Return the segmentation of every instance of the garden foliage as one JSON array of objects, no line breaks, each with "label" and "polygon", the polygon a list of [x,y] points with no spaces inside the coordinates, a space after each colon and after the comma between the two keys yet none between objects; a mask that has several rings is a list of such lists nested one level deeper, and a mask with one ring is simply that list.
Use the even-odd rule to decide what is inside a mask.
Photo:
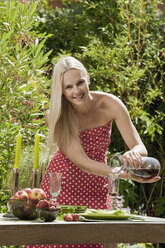
[{"label": "garden foliage", "polygon": [[[46,53],[44,47],[46,39],[47,38],[32,29],[37,26],[37,2],[32,3],[22,4],[21,1],[0,1],[0,8],[1,15],[0,20],[0,64],[1,68],[0,73],[0,188],[6,184],[7,176],[14,164],[14,160],[16,136],[20,130],[22,137],[22,149],[29,147],[30,148],[34,142],[34,136],[37,130],[42,136],[41,141],[45,139],[46,130],[43,117],[47,109],[48,99],[48,90],[50,87],[50,83],[46,75],[47,69],[46,64],[51,51]],[[4,193],[5,189],[3,189],[2,198],[5,198]],[[27,161],[25,167],[30,166]],[[23,157],[21,157],[21,161],[24,162]],[[28,174],[25,175],[27,181]]]}]

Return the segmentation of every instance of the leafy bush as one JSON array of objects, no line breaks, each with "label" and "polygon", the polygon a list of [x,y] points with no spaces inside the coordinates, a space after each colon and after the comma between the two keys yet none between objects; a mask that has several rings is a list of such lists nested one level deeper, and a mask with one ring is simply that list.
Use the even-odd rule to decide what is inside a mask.
[{"label": "leafy bush", "polygon": [[22,149],[33,144],[36,131],[39,131],[42,136],[41,143],[45,143],[47,130],[44,119],[45,112],[48,107],[48,98],[50,83],[46,75],[48,67],[46,64],[48,61],[48,57],[51,53],[51,51],[46,53],[44,47],[47,38],[32,29],[37,26],[37,2],[28,1],[24,4],[16,0],[14,1],[0,1],[0,8],[1,13],[0,22],[0,59],[1,63],[0,78],[0,85],[1,89],[0,94],[0,147],[0,188],[5,185],[7,176],[14,163],[16,135],[21,131],[23,138]]},{"label": "leafy bush", "polygon": [[[116,1],[111,1],[107,0],[101,1],[76,1],[63,1],[63,9],[56,8],[55,10],[48,6],[47,1],[43,1],[43,4],[39,11],[39,16],[40,24],[36,27],[41,33],[45,33],[52,36],[48,39],[47,38],[46,44],[47,50],[52,49],[52,53],[50,57],[56,56],[64,50],[73,54],[74,53],[81,52],[81,46],[85,48],[93,39],[94,36],[99,36],[105,43],[109,44],[109,38],[112,42],[113,39],[117,34],[122,25],[120,14]],[[118,23],[118,25],[115,24]]]},{"label": "leafy bush", "polygon": [[[118,29],[118,33],[112,42],[109,36],[109,45],[105,44],[100,37],[94,38],[87,47],[83,48],[82,53],[76,56],[87,65],[91,81],[91,88],[95,90],[102,90],[117,95],[127,106],[131,117],[149,152],[149,156],[157,157],[160,161],[162,168],[161,176],[163,181],[150,185],[141,185],[142,202],[145,202],[144,209],[149,214],[153,215],[155,210],[158,206],[156,202],[159,197],[162,197],[164,176],[164,170],[165,166],[163,152],[164,142],[162,138],[164,123],[163,119],[164,115],[164,94],[163,71],[163,63],[164,55],[163,50],[162,21],[163,19],[157,8],[157,0],[151,3],[142,1],[130,1],[128,5],[128,2],[117,0],[120,11],[120,15],[123,25],[122,29]],[[139,193],[132,192],[128,189],[128,182],[123,181],[123,187],[121,184],[121,191],[130,198],[125,197],[127,203],[135,208],[141,208],[138,198]],[[118,132],[115,127],[115,132],[112,133],[112,146],[109,147],[112,155],[117,148],[119,152],[127,149],[119,136]],[[157,146],[157,150],[155,150],[155,143]],[[136,190],[139,191],[139,185]],[[158,216],[158,208],[157,213]]]}]

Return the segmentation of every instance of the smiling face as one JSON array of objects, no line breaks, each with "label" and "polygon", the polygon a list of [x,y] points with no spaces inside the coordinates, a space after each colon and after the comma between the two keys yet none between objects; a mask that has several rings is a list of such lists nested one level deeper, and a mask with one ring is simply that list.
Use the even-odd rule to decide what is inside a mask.
[{"label": "smiling face", "polygon": [[81,104],[87,100],[89,95],[89,86],[88,88],[89,83],[89,79],[87,74],[77,69],[72,69],[64,73],[63,77],[62,90],[63,94],[66,98],[68,101],[72,103],[72,105],[76,105],[74,106]]}]

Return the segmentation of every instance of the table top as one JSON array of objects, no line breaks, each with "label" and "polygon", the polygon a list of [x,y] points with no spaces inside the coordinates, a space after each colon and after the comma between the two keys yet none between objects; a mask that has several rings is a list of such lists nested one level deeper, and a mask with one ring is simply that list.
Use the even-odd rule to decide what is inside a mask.
[{"label": "table top", "polygon": [[67,222],[63,221],[43,222],[39,219],[33,220],[20,220],[16,218],[9,218],[3,217],[3,214],[0,214],[0,246],[19,245],[51,244],[76,244],[101,243],[137,243],[141,242],[146,243],[150,242],[153,243],[165,243],[165,219],[163,218],[145,217],[144,220],[113,220],[97,222],[94,221],[90,222]]}]

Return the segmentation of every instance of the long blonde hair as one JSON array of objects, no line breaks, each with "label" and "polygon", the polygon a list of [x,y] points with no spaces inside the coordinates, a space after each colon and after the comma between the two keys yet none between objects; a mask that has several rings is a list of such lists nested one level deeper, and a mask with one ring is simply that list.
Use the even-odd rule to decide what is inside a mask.
[{"label": "long blonde hair", "polygon": [[70,56],[66,57],[62,57],[57,63],[54,68],[53,75],[53,79],[51,93],[50,105],[49,128],[48,145],[50,152],[54,152],[57,147],[61,147],[64,143],[69,145],[70,137],[73,136],[77,139],[78,139],[78,133],[77,124],[75,116],[74,110],[71,104],[62,94],[62,86],[63,74],[68,71],[72,69],[77,69],[87,74],[87,70],[86,69],[81,62],[73,57]]}]

